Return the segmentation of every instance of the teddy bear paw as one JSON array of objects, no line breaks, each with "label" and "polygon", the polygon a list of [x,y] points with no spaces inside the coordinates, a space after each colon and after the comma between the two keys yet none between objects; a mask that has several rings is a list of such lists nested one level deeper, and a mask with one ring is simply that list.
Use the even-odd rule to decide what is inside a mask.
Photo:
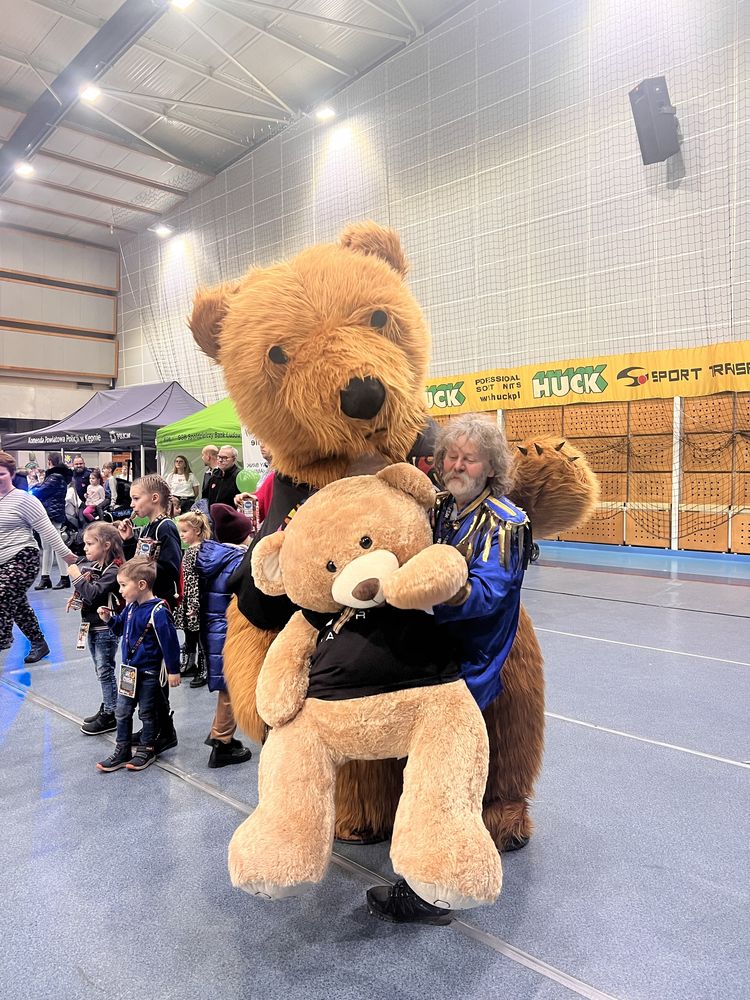
[{"label": "teddy bear paw", "polygon": [[467,909],[473,908],[489,901],[485,899],[479,899],[459,892],[439,883],[428,883],[408,878],[407,881],[410,887],[424,900],[430,904],[452,910]]},{"label": "teddy bear paw", "polygon": [[276,901],[289,898],[296,898],[310,889],[315,883],[305,882],[290,886],[281,885],[265,880],[259,880],[243,883],[235,882],[235,887],[239,888],[254,897],[267,901]]}]

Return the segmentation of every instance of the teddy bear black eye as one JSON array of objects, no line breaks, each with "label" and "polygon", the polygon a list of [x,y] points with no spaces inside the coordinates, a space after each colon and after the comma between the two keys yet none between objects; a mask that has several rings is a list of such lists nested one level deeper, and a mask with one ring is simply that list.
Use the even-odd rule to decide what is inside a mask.
[{"label": "teddy bear black eye", "polygon": [[329,560],[326,565],[326,568],[328,572],[334,573],[337,571],[337,567],[333,561]]},{"label": "teddy bear black eye", "polygon": [[373,543],[372,539],[368,536],[363,536],[359,542],[360,547],[364,549],[369,549]]},{"label": "teddy bear black eye", "polygon": [[386,312],[382,310],[377,310],[372,313],[370,320],[370,324],[372,327],[382,329],[388,323],[388,316]]},{"label": "teddy bear black eye", "polygon": [[275,345],[268,350],[268,357],[273,363],[282,365],[287,363],[288,357],[281,346]]}]

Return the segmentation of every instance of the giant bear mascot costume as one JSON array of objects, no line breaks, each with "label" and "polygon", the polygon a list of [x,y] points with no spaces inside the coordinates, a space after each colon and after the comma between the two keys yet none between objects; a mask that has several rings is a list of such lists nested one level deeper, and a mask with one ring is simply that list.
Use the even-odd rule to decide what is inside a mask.
[{"label": "giant bear mascot costume", "polygon": [[[420,465],[433,453],[425,399],[430,340],[423,315],[405,281],[408,266],[397,233],[369,221],[349,226],[335,243],[312,246],[288,261],[251,269],[241,280],[197,291],[189,327],[202,350],[222,365],[228,389],[242,422],[271,450],[276,477],[272,503],[260,536],[281,528],[312,492],[348,475],[372,472],[385,465],[407,460]],[[484,712],[490,743],[489,773],[483,804],[483,818],[499,851],[523,847],[533,830],[528,806],[542,761],[544,725],[543,659],[530,619],[522,607],[516,639],[503,669],[504,691]],[[557,438],[526,442],[518,450],[512,501],[526,510],[537,538],[569,529],[586,519],[597,497],[597,483],[581,454]],[[250,551],[235,575],[236,600],[230,604],[224,670],[238,724],[259,742],[266,730],[256,708],[256,684],[268,648],[296,609],[287,596],[267,597],[254,585]],[[401,790],[404,761],[350,761],[337,771],[336,837],[364,843],[390,836]]]}]

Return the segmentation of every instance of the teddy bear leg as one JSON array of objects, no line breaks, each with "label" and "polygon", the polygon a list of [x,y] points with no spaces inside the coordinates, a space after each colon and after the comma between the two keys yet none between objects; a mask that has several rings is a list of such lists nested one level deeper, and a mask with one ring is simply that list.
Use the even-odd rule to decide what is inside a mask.
[{"label": "teddy bear leg", "polygon": [[251,815],[236,829],[229,846],[228,866],[233,885],[261,898],[276,899],[299,894],[324,877],[331,855],[334,819],[335,764],[330,753],[303,710],[292,722],[271,731],[261,753],[258,778],[259,804]]},{"label": "teddy bear leg", "polygon": [[431,904],[454,909],[463,909],[494,901],[501,889],[502,872],[499,854],[482,820],[482,798],[487,773],[488,741],[481,713],[463,682],[426,689],[419,719],[415,722],[404,777],[404,788],[395,821],[391,853],[394,870],[402,875],[417,894]]},{"label": "teddy bear leg", "polygon": [[534,829],[529,812],[529,801],[533,796],[535,782],[541,770],[544,740],[544,683],[542,655],[528,614],[521,608],[518,632],[502,671],[504,691],[484,712],[490,747],[489,773],[484,799],[484,821],[499,851],[510,851],[525,847]]},{"label": "teddy bear leg", "polygon": [[266,726],[258,713],[256,705],[256,690],[258,678],[265,656],[277,633],[258,629],[238,609],[236,598],[231,601],[227,614],[227,633],[223,653],[224,675],[230,695],[234,714],[240,728],[253,740],[258,743],[263,741]]},{"label": "teddy bear leg", "polygon": [[339,768],[336,785],[336,820],[335,835],[338,840],[361,844],[380,842],[390,837],[402,787],[402,778],[405,760],[386,759],[351,761]]}]

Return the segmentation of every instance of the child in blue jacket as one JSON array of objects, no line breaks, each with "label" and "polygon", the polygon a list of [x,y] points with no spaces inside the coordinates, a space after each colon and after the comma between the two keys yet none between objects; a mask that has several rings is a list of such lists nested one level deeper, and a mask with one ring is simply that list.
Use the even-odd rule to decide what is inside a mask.
[{"label": "child in blue jacket", "polygon": [[[156,562],[136,557],[119,568],[117,579],[121,594],[127,605],[122,613],[114,615],[108,607],[98,607],[98,615],[117,636],[122,635],[122,662],[115,714],[117,728],[115,752],[97,764],[97,769],[105,773],[125,767],[133,771],[145,769],[156,759],[156,740],[158,733],[158,710],[165,670],[171,688],[180,685],[180,644],[169,607],[163,599],[154,597],[153,590],[157,571]],[[143,726],[140,742],[135,756],[131,752],[132,720],[137,705]]]}]

